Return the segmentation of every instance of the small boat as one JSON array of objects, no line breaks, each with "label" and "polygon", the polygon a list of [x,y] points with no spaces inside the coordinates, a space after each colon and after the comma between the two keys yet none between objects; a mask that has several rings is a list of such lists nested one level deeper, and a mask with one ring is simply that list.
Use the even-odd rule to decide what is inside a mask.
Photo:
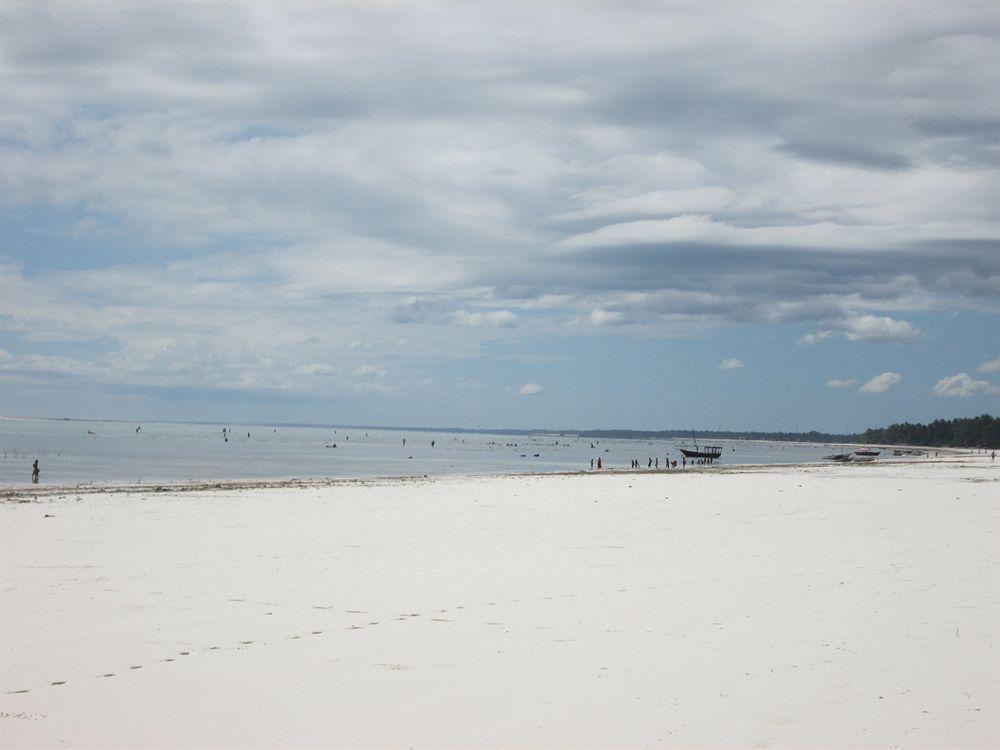
[{"label": "small boat", "polygon": [[838,454],[834,454],[824,457],[825,460],[831,460],[841,462],[849,461],[851,457],[851,453],[840,453]]},{"label": "small boat", "polygon": [[687,458],[701,458],[714,460],[720,458],[722,451],[722,446],[703,446],[699,447],[697,443],[696,436],[692,432],[694,443],[694,450],[683,447],[679,448],[680,452]]},{"label": "small boat", "polygon": [[854,455],[858,456],[862,456],[873,457],[879,456],[881,451],[869,449],[863,449],[861,450],[854,451]]}]

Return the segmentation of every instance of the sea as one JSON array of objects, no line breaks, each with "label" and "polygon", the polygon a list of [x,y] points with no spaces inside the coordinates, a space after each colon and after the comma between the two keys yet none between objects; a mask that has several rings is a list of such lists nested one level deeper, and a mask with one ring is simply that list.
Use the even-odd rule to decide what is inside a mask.
[{"label": "sea", "polygon": [[[333,426],[291,426],[246,424],[146,423],[14,418],[0,418],[0,485],[30,485],[33,461],[39,460],[40,484],[55,485],[346,478],[537,473],[589,470],[599,456],[605,469],[628,469],[635,458],[644,469],[652,458],[662,469],[668,458],[682,465],[679,446],[691,447],[691,440],[600,439],[544,433],[517,435]],[[702,444],[722,445],[721,465],[808,463],[845,449],[840,445],[707,439]]]}]

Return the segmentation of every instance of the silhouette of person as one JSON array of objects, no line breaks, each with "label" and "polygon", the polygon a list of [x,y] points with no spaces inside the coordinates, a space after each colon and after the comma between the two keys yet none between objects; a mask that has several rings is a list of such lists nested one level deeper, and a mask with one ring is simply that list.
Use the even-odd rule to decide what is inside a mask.
[{"label": "silhouette of person", "polygon": [[37,458],[33,463],[32,476],[32,483],[37,484],[39,481],[40,470]]}]

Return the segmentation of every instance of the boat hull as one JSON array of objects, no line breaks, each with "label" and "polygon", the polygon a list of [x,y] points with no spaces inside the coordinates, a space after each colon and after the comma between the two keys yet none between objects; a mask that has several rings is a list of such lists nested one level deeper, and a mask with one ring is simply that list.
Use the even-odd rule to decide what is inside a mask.
[{"label": "boat hull", "polygon": [[681,448],[680,451],[686,458],[701,458],[718,459],[721,455],[721,448],[717,451],[695,451]]}]

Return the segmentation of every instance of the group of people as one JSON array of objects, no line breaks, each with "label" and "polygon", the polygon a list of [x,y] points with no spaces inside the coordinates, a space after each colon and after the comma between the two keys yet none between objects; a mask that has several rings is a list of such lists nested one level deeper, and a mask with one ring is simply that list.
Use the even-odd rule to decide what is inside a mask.
[{"label": "group of people", "polygon": [[[659,457],[648,457],[647,469],[660,469]],[[666,469],[677,468],[677,460],[670,461],[669,457],[665,457],[663,467]],[[639,459],[631,459],[630,466],[631,469],[640,469],[641,467]],[[596,468],[602,470],[603,466],[601,457],[596,457]],[[595,459],[590,459],[590,468],[595,469]]]}]

